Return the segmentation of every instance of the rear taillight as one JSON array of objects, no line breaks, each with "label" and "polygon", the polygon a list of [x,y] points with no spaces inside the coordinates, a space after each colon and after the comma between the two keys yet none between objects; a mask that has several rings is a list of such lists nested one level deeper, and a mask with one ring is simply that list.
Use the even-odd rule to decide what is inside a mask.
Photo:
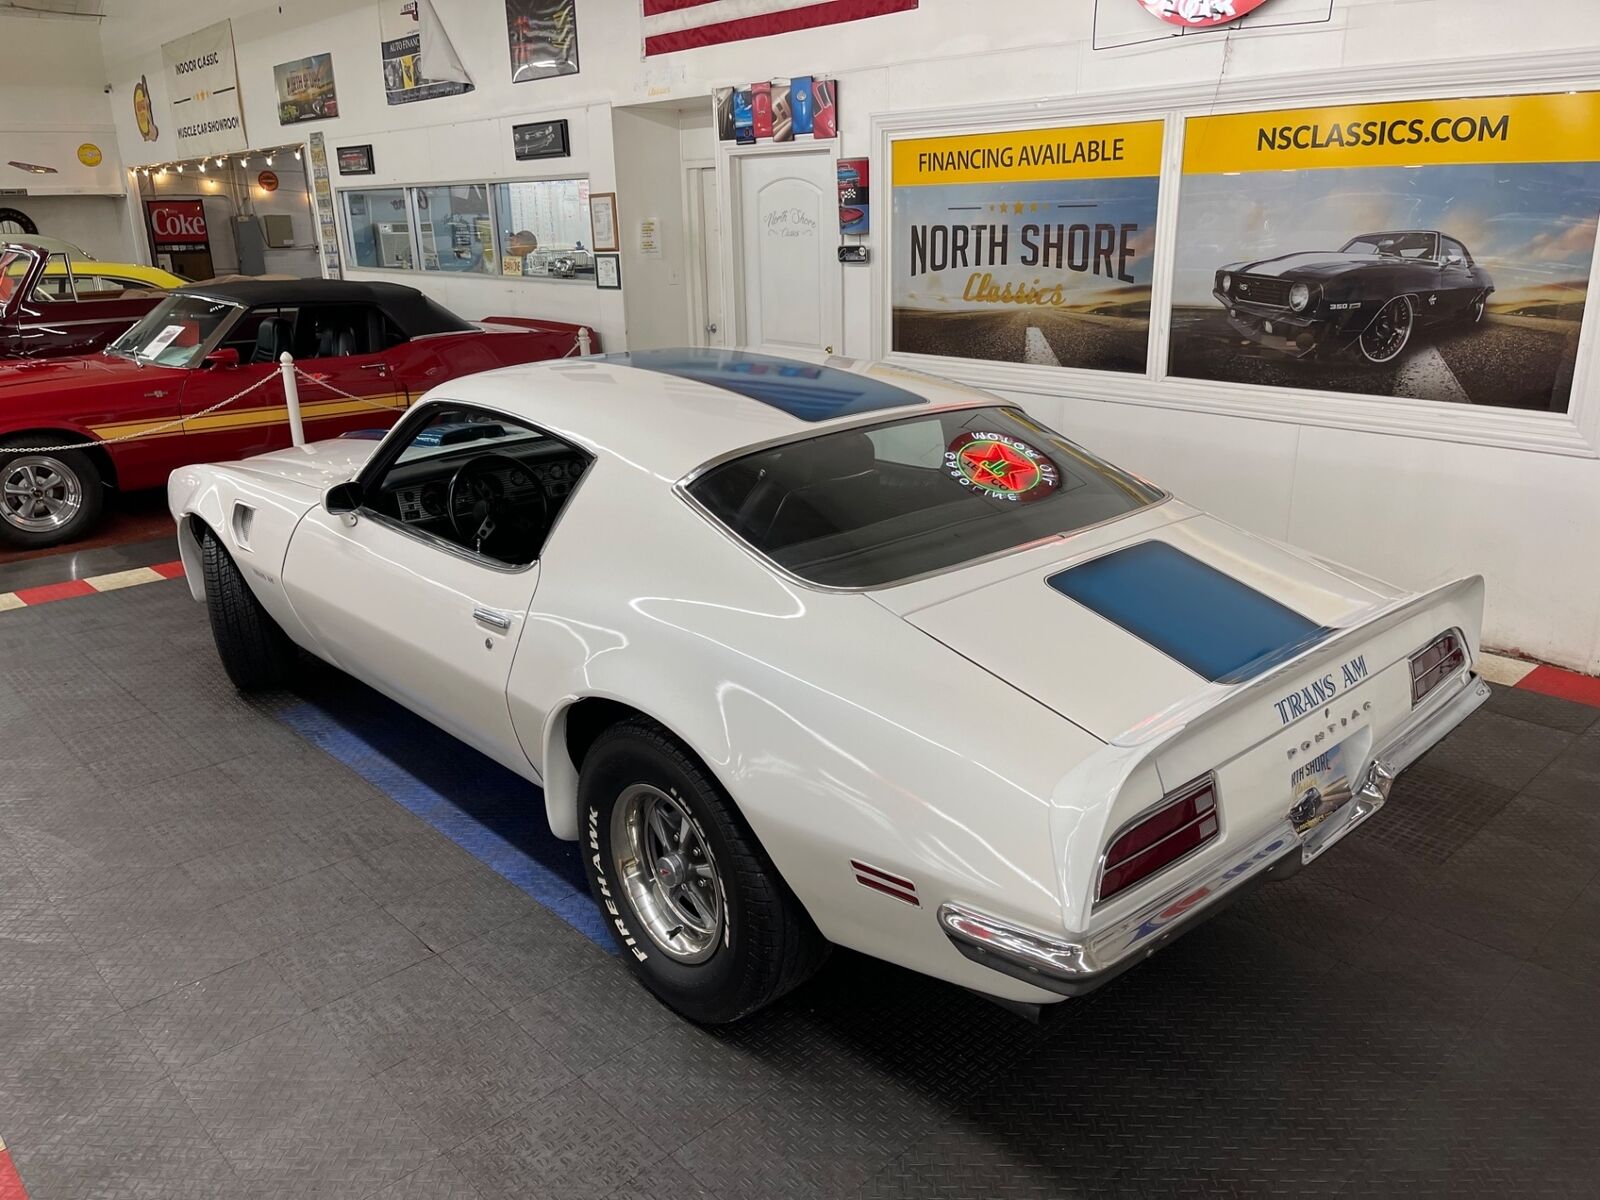
[{"label": "rear taillight", "polygon": [[1453,630],[1441,635],[1421,650],[1410,656],[1413,707],[1420,703],[1433,689],[1465,665],[1466,655],[1459,633]]},{"label": "rear taillight", "polygon": [[1208,775],[1186,785],[1164,800],[1160,806],[1138,819],[1115,837],[1106,850],[1101,869],[1097,900],[1104,901],[1148,878],[1216,837],[1219,831],[1214,780]]}]

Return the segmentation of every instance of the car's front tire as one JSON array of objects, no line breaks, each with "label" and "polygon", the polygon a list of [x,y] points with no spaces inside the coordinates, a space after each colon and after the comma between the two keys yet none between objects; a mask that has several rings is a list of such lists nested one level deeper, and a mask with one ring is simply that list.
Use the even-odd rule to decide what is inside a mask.
[{"label": "car's front tire", "polygon": [[42,448],[58,438],[32,436],[13,439],[0,446],[0,545],[21,549],[44,548],[82,538],[98,521],[104,502],[104,483],[91,457],[79,450],[50,451]]},{"label": "car's front tire", "polygon": [[1394,361],[1404,351],[1415,328],[1415,306],[1410,296],[1402,295],[1394,298],[1384,305],[1358,340],[1360,352],[1367,361],[1375,365],[1384,365]]},{"label": "car's front tire", "polygon": [[283,685],[288,679],[297,656],[294,645],[256,599],[231,556],[213,531],[205,528],[200,537],[203,577],[208,614],[219,656],[230,679],[242,691],[264,690]]},{"label": "car's front tire", "polygon": [[776,1000],[808,978],[826,955],[827,944],[780,877],[731,801],[691,753],[653,722],[635,717],[616,724],[599,737],[584,757],[579,780],[580,838],[591,889],[630,968],[655,995],[686,1018],[705,1024],[730,1023]]}]

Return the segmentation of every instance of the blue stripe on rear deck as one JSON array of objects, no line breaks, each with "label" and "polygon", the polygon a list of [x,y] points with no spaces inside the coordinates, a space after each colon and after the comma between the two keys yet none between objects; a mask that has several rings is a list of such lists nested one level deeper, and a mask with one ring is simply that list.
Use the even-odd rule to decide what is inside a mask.
[{"label": "blue stripe on rear deck", "polygon": [[1148,541],[1114,552],[1051,576],[1048,581],[1053,588],[1116,624],[1210,681],[1233,684],[1260,674],[1330,635],[1333,630],[1319,626],[1268,596],[1164,542]]},{"label": "blue stripe on rear deck", "polygon": [[806,422],[816,422],[854,414],[928,403],[923,396],[851,371],[756,353],[705,349],[673,349],[625,352],[606,356],[606,361],[686,379],[727,390],[768,405]]}]

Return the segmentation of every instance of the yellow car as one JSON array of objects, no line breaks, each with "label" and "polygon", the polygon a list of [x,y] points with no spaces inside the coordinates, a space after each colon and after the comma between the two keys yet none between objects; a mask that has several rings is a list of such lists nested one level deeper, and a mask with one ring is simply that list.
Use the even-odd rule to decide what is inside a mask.
[{"label": "yellow car", "polygon": [[167,290],[183,286],[187,281],[176,275],[158,268],[135,264],[67,260],[58,255],[52,255],[36,288],[36,295],[46,300],[69,300],[133,290]]}]

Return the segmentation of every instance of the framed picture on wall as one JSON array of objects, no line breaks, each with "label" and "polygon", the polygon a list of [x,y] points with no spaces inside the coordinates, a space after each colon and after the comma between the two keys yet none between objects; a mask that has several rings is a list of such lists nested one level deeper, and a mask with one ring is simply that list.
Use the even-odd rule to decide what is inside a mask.
[{"label": "framed picture on wall", "polygon": [[552,120],[513,126],[514,153],[517,160],[522,161],[555,157],[567,157],[570,153],[567,119]]},{"label": "framed picture on wall", "polygon": [[354,175],[371,174],[375,173],[373,150],[372,144],[336,147],[336,158],[339,174],[344,175]]},{"label": "framed picture on wall", "polygon": [[595,255],[595,272],[597,289],[617,290],[621,289],[620,266],[620,253],[600,253]]},{"label": "framed picture on wall", "polygon": [[591,219],[592,248],[597,251],[619,251],[619,242],[616,193],[591,193],[589,199]]}]

